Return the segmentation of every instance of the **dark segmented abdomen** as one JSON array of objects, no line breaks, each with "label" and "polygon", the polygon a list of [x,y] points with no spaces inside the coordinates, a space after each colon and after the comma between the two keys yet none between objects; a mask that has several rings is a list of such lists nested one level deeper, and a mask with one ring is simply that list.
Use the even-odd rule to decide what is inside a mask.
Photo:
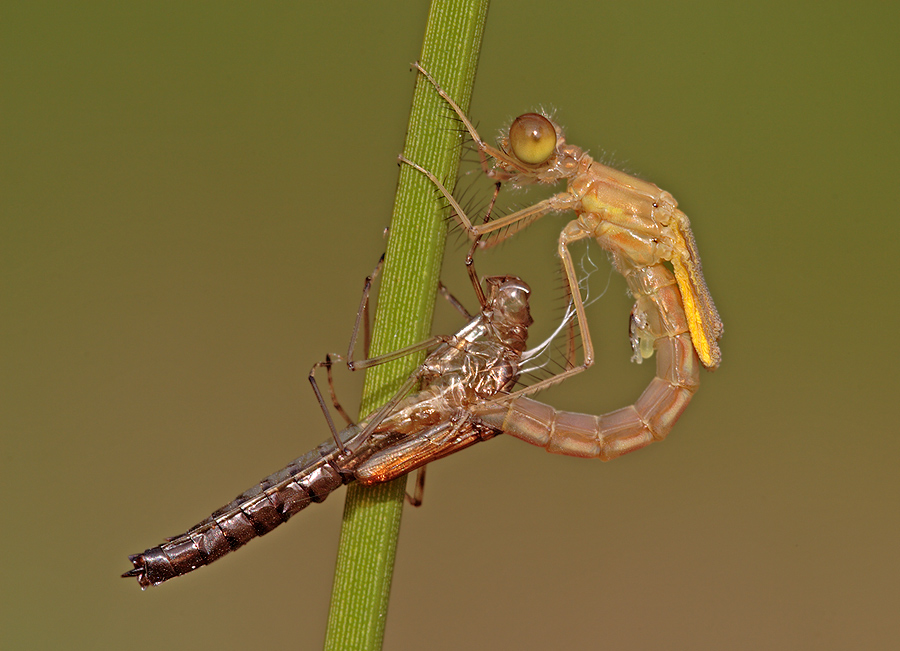
[{"label": "dark segmented abdomen", "polygon": [[[349,460],[340,456],[333,442],[327,442],[293,461],[289,465],[264,479],[182,535],[173,538],[161,545],[129,557],[134,567],[122,577],[136,577],[142,588],[159,584],[205,565],[242,546],[255,537],[268,533],[312,502],[321,502],[335,489],[353,480],[353,476],[343,464]],[[346,441],[358,430],[354,427],[342,433],[342,439]]]}]

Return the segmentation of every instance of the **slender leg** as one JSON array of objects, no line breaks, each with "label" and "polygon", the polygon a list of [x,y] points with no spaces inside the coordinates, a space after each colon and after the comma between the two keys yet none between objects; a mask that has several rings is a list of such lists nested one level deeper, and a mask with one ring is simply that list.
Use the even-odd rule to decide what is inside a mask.
[{"label": "slender leg", "polygon": [[[474,237],[465,261],[466,268],[481,310],[486,309],[487,303],[483,289],[474,265],[474,254],[483,236],[479,234]],[[483,220],[483,224],[487,224],[490,221],[493,210],[501,188],[501,182],[496,182],[494,192]]]},{"label": "slender leg", "polygon": [[423,174],[435,185],[453,209],[455,215],[462,228],[466,230],[471,238],[478,238],[486,234],[506,229],[503,233],[496,234],[480,246],[487,248],[505,240],[544,215],[554,212],[574,210],[577,204],[577,199],[572,195],[566,192],[559,193],[535,204],[500,218],[478,226],[474,225],[463,209],[439,179],[432,173],[416,163],[400,155],[398,161],[409,165]]},{"label": "slender leg", "polygon": [[474,317],[466,309],[463,305],[446,287],[440,280],[438,286],[438,291],[442,297],[446,300],[464,317],[466,321],[471,321]]},{"label": "slender leg", "polygon": [[414,494],[406,493],[406,499],[409,504],[414,507],[422,506],[423,500],[427,465],[418,468],[416,475]]},{"label": "slender leg", "polygon": [[473,124],[459,106],[428,72],[417,62],[412,66],[431,83],[438,93],[448,104],[463,124],[475,143],[478,149],[483,171],[489,176],[495,176],[494,171],[488,166],[488,156],[496,159],[500,159],[515,167],[520,167],[517,161],[511,159],[502,152],[486,143],[479,135]]},{"label": "slender leg", "polygon": [[325,363],[326,374],[330,397],[331,398],[332,404],[345,420],[348,426],[354,424],[354,422],[349,415],[343,408],[338,400],[334,384],[332,359],[330,355],[326,355]]},{"label": "slender leg", "polygon": [[363,291],[356,319],[348,347],[347,359],[352,360],[361,320],[362,321],[364,330],[364,357],[369,358],[370,336],[369,297],[373,280],[379,275],[384,262],[384,254],[382,254],[372,273],[365,279]]}]

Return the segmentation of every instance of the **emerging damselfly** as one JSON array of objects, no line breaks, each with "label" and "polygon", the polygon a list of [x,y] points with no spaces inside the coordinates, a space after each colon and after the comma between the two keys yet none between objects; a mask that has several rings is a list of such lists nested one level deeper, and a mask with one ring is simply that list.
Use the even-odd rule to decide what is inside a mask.
[{"label": "emerging damselfly", "polygon": [[[690,401],[699,384],[700,364],[714,371],[722,361],[718,342],[724,329],[703,276],[698,250],[686,215],[678,209],[673,196],[650,183],[595,161],[582,148],[566,143],[562,129],[547,116],[531,112],[518,116],[495,148],[484,141],[460,107],[419,64],[413,64],[451,108],[473,140],[488,178],[514,185],[567,183],[566,190],[528,207],[481,225],[474,225],[451,194],[434,174],[404,157],[399,158],[428,176],[452,206],[455,218],[474,240],[486,248],[506,239],[548,213],[573,211],[576,217],[563,228],[558,241],[558,252],[584,346],[582,363],[501,399],[494,414],[482,414],[482,421],[552,452],[607,460],[665,438]],[[630,319],[630,338],[636,363],[657,353],[656,377],[633,405],[599,416],[560,411],[525,396],[591,367],[594,354],[579,283],[569,245],[593,237],[611,256],[614,267],[623,275],[635,300]]]}]

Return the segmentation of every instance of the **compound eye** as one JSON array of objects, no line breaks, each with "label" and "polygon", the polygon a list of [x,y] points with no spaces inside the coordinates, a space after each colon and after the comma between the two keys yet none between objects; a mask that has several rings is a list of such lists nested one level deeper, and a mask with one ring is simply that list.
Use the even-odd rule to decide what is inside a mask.
[{"label": "compound eye", "polygon": [[556,130],[551,122],[543,116],[535,113],[527,113],[516,118],[509,129],[509,140],[513,153],[521,162],[531,165],[538,165],[548,160],[555,150],[557,142]]}]

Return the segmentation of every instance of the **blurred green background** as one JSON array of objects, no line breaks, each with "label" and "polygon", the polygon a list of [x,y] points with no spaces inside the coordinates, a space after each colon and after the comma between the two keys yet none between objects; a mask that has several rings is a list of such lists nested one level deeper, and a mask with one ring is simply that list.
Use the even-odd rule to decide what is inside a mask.
[{"label": "blurred green background", "polygon": [[[0,626],[3,648],[319,648],[323,638],[342,507],[342,493],[210,568],[144,593],[117,575],[130,567],[126,557],[179,532],[328,435],[304,377],[312,363],[346,345],[363,279],[383,249],[404,133],[427,8],[363,3],[147,3],[22,3],[2,9],[0,235],[2,481],[5,498]],[[900,494],[898,420],[889,402],[897,396],[898,327],[896,185],[900,171],[898,9],[882,3],[561,3],[496,1],[491,7],[471,112],[487,137],[523,110],[554,106],[570,140],[672,192],[692,221],[710,288],[726,323],[721,370],[704,376],[697,396],[667,441],[609,464],[559,457],[505,437],[442,461],[431,469],[424,507],[404,514],[385,648],[888,649],[900,640]],[[654,368],[629,364],[625,283],[615,275],[591,317],[600,357],[595,368],[542,397],[560,407],[601,414],[634,401]],[[481,273],[519,273],[534,287],[537,324],[549,328],[560,306],[554,239],[566,218],[550,216],[512,242],[478,258]],[[451,235],[445,266],[448,283],[471,306],[461,266],[465,248]],[[459,324],[443,305],[435,326],[446,333]],[[593,248],[600,288],[607,280],[605,255]]]}]

